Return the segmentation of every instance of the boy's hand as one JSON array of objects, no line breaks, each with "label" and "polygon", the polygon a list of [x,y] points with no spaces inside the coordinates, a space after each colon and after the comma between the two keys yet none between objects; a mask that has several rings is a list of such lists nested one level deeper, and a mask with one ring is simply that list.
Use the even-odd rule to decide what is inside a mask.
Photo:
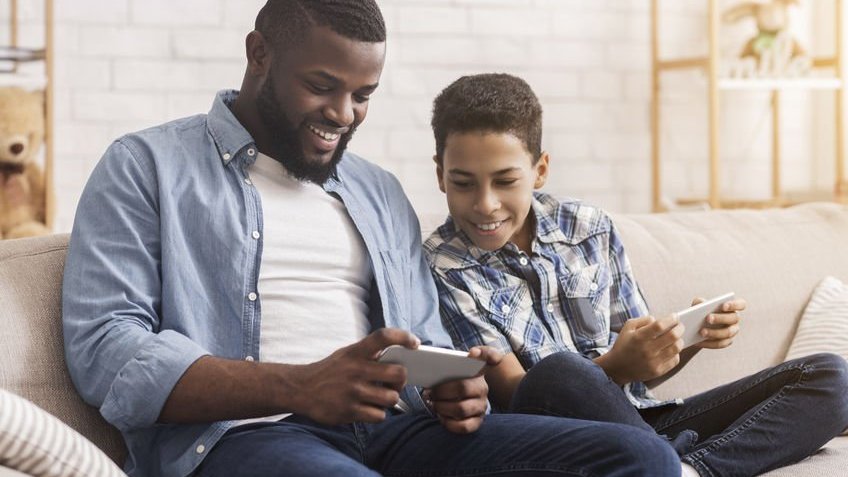
[{"label": "boy's hand", "polygon": [[683,328],[676,316],[669,316],[658,320],[652,316],[629,319],[622,328],[611,350],[594,361],[602,367],[608,376],[620,386],[635,381],[647,381],[666,374],[680,362],[679,354],[683,348],[682,334]]},{"label": "boy's hand", "polygon": [[[720,311],[711,314],[706,318],[707,325],[700,330],[700,335],[706,339],[692,346],[707,349],[718,349],[725,348],[731,345],[740,328],[740,324],[741,318],[738,312],[745,310],[747,305],[745,299],[736,299],[723,304]],[[704,300],[700,298],[697,298],[693,301],[693,305],[698,304]]]},{"label": "boy's hand", "polygon": [[462,434],[475,432],[482,424],[488,405],[487,397],[488,393],[488,386],[483,376],[486,368],[497,366],[503,358],[503,354],[494,348],[487,346],[480,346],[469,349],[468,356],[483,360],[488,364],[476,377],[446,382],[424,391],[423,396],[427,403],[439,418],[443,426],[451,432]]}]

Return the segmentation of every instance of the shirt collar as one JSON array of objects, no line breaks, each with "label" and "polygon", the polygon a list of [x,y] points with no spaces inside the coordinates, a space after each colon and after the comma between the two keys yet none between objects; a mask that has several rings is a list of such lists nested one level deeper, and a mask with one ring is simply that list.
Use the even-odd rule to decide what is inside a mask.
[{"label": "shirt collar", "polygon": [[229,108],[240,93],[236,90],[223,90],[217,93],[211,109],[207,116],[207,128],[215,143],[222,161],[225,166],[229,164],[244,147],[254,143],[254,140],[250,134],[238,120]]},{"label": "shirt collar", "polygon": [[559,217],[560,211],[560,201],[550,195],[541,193],[534,193],[534,198],[532,203],[531,210],[534,214],[536,219],[536,239],[543,243],[570,243],[570,241],[561,230]]}]

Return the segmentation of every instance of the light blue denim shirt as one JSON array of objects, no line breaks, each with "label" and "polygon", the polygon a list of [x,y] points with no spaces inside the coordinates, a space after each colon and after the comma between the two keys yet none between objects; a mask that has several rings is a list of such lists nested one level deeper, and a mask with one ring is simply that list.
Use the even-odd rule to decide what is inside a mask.
[{"label": "light blue denim shirt", "polygon": [[[130,476],[187,476],[235,421],[190,425],[156,424],[157,417],[177,381],[191,364],[205,354],[239,360],[259,356],[261,300],[256,294],[263,243],[251,234],[264,228],[261,199],[245,170],[255,160],[256,144],[229,109],[237,91],[219,92],[209,113],[172,122],[120,138],[111,145],[89,179],[79,203],[68,252],[63,285],[63,319],[66,359],[73,380],[82,397],[123,433],[130,453],[125,468]],[[398,181],[389,173],[347,152],[324,189],[342,200],[366,244],[374,274],[369,317],[373,329],[385,326],[409,330],[428,344],[451,348],[451,341],[440,323],[435,287],[421,251],[419,223]],[[425,408],[415,388],[407,387],[401,397],[417,412]]]}]

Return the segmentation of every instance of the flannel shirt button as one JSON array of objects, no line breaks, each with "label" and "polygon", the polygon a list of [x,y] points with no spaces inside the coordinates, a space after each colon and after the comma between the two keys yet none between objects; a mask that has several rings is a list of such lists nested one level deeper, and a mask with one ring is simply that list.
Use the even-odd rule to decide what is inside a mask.
[{"label": "flannel shirt button", "polygon": [[597,284],[597,283],[591,283],[590,287],[589,285],[590,290],[595,291],[599,288]]},{"label": "flannel shirt button", "polygon": [[245,178],[244,180],[245,184],[250,185],[252,184],[252,182],[249,178]]},{"label": "flannel shirt button", "polygon": [[510,306],[505,304],[501,308],[502,313],[509,313],[510,309],[511,309]]},{"label": "flannel shirt button", "polygon": [[245,361],[252,362],[254,361],[254,357],[252,356],[247,356],[245,359]]},{"label": "flannel shirt button", "polygon": [[522,266],[526,266],[528,263],[528,262],[527,258],[523,257],[522,256],[519,260],[519,262]]},{"label": "flannel shirt button", "polygon": [[554,305],[550,303],[546,306],[547,311],[552,313],[554,310]]}]

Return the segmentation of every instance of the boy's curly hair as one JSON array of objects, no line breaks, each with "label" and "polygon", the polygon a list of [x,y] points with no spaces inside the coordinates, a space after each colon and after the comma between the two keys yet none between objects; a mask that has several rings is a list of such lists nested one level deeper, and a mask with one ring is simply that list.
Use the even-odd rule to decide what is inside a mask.
[{"label": "boy's curly hair", "polygon": [[534,165],[541,155],[542,109],[538,99],[530,87],[523,79],[507,74],[498,73],[464,76],[455,81],[441,92],[434,101],[431,125],[436,139],[436,156],[438,161],[442,161],[448,135],[452,133],[476,132],[511,133],[521,140],[532,157]]}]

